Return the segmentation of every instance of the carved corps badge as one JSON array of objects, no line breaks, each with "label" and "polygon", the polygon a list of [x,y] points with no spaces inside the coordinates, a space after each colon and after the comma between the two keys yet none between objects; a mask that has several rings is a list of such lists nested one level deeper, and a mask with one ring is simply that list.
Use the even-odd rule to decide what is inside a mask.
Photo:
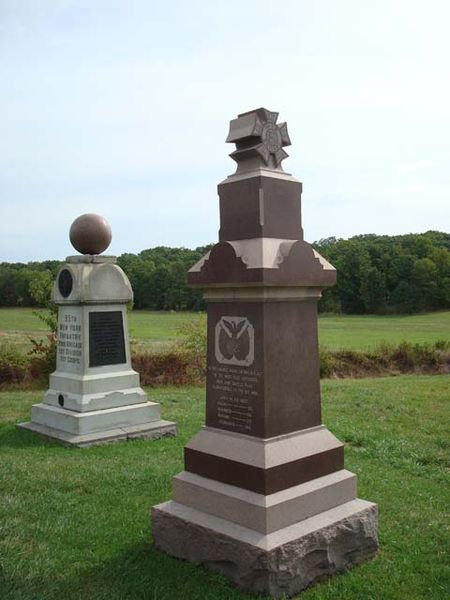
[{"label": "carved corps badge", "polygon": [[227,316],[223,316],[218,322],[215,328],[215,356],[217,361],[222,364],[242,366],[250,366],[254,361],[254,327],[246,317]]}]

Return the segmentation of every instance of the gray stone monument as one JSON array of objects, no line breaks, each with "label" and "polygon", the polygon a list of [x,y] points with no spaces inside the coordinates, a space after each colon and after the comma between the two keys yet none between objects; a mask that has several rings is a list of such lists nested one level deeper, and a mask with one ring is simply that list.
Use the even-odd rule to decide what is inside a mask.
[{"label": "gray stone monument", "polygon": [[237,163],[237,171],[219,185],[220,211],[220,241],[189,273],[189,284],[205,289],[208,320],[206,426],[184,447],[185,470],[173,478],[173,500],[153,507],[153,536],[156,547],[174,556],[200,563],[229,577],[241,588],[278,597],[294,594],[321,579],[372,557],[377,551],[377,506],[356,497],[356,476],[344,468],[344,445],[322,424],[321,415],[317,321],[317,303],[323,288],[335,284],[335,269],[303,240],[301,221],[301,183],[281,169],[281,162],[287,155],[283,147],[290,144],[286,123],[276,125],[278,114],[262,108],[239,115],[231,124],[227,141],[237,144],[231,156]]},{"label": "gray stone monument", "polygon": [[82,255],[67,257],[66,262],[60,269],[53,287],[52,299],[59,306],[58,317],[57,363],[55,372],[50,375],[50,385],[42,403],[32,406],[32,422],[19,424],[19,427],[74,446],[82,447],[100,443],[137,438],[156,438],[176,435],[176,424],[160,419],[160,405],[149,400],[140,386],[139,375],[131,368],[126,306],[134,298],[130,283],[114,257],[101,255],[111,242],[111,231],[107,221],[98,215],[88,214],[75,219],[70,231],[70,241]]}]

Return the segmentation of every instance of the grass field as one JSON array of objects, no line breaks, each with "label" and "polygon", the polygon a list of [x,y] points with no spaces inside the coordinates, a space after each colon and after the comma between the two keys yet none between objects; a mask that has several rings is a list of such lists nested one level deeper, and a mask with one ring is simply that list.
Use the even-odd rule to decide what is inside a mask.
[{"label": "grass field", "polygon": [[[433,342],[440,339],[450,340],[450,311],[410,316],[382,316],[324,315],[319,318],[319,337],[321,345],[331,349],[346,348],[360,350],[371,348],[383,341],[397,343],[404,340],[415,343]],[[129,315],[130,335],[135,346],[154,350],[166,348],[179,338],[179,330],[182,325],[198,316],[193,313],[134,311]],[[42,337],[45,333],[45,326],[33,313],[31,309],[4,309],[0,310],[0,342],[9,342],[25,350],[30,347],[29,336]]]},{"label": "grass field", "polygon": [[[253,598],[234,589],[224,578],[191,564],[175,560],[154,550],[151,543],[150,506],[171,497],[171,476],[182,469],[182,447],[204,423],[204,390],[199,388],[151,389],[150,395],[162,403],[163,417],[177,421],[180,437],[155,441],[135,441],[80,450],[62,447],[15,428],[15,423],[29,418],[31,404],[41,399],[42,392],[5,392],[0,394],[0,599],[5,600],[241,600]],[[358,474],[360,497],[378,502],[380,513],[380,551],[377,558],[303,593],[300,600],[447,600],[450,583],[448,513],[450,502],[448,471],[450,406],[449,399],[450,376],[408,377],[330,381],[322,382],[324,422],[346,445],[346,467]]]}]

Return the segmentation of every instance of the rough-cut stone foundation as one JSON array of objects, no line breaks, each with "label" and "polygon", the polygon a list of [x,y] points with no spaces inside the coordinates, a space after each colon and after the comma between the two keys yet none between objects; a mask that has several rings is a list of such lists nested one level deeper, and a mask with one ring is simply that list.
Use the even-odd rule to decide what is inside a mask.
[{"label": "rough-cut stone foundation", "polygon": [[230,578],[238,587],[254,593],[270,594],[274,598],[293,595],[331,575],[345,570],[374,556],[378,549],[377,530],[377,505],[357,499],[293,525],[266,535],[171,501],[152,507],[152,517],[154,542],[157,548],[173,556],[201,564]]}]

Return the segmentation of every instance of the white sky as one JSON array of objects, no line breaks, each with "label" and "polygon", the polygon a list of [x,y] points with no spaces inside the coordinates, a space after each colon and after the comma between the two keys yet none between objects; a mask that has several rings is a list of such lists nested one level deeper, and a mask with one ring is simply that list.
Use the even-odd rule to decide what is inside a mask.
[{"label": "white sky", "polygon": [[228,156],[234,146],[225,144],[229,120],[241,112],[262,106],[280,112],[279,121],[287,121],[292,144],[283,168],[304,182],[303,221],[307,241],[329,236],[344,237],[362,233],[392,234],[450,229],[450,34],[450,2],[434,0],[271,0],[174,0],[165,3],[149,0],[0,0],[0,261],[60,259],[74,252],[67,239],[72,219],[87,211],[103,214],[113,227],[113,241],[108,253],[136,252],[158,245],[193,247],[216,241],[218,225],[217,183],[234,171],[234,163]]}]

